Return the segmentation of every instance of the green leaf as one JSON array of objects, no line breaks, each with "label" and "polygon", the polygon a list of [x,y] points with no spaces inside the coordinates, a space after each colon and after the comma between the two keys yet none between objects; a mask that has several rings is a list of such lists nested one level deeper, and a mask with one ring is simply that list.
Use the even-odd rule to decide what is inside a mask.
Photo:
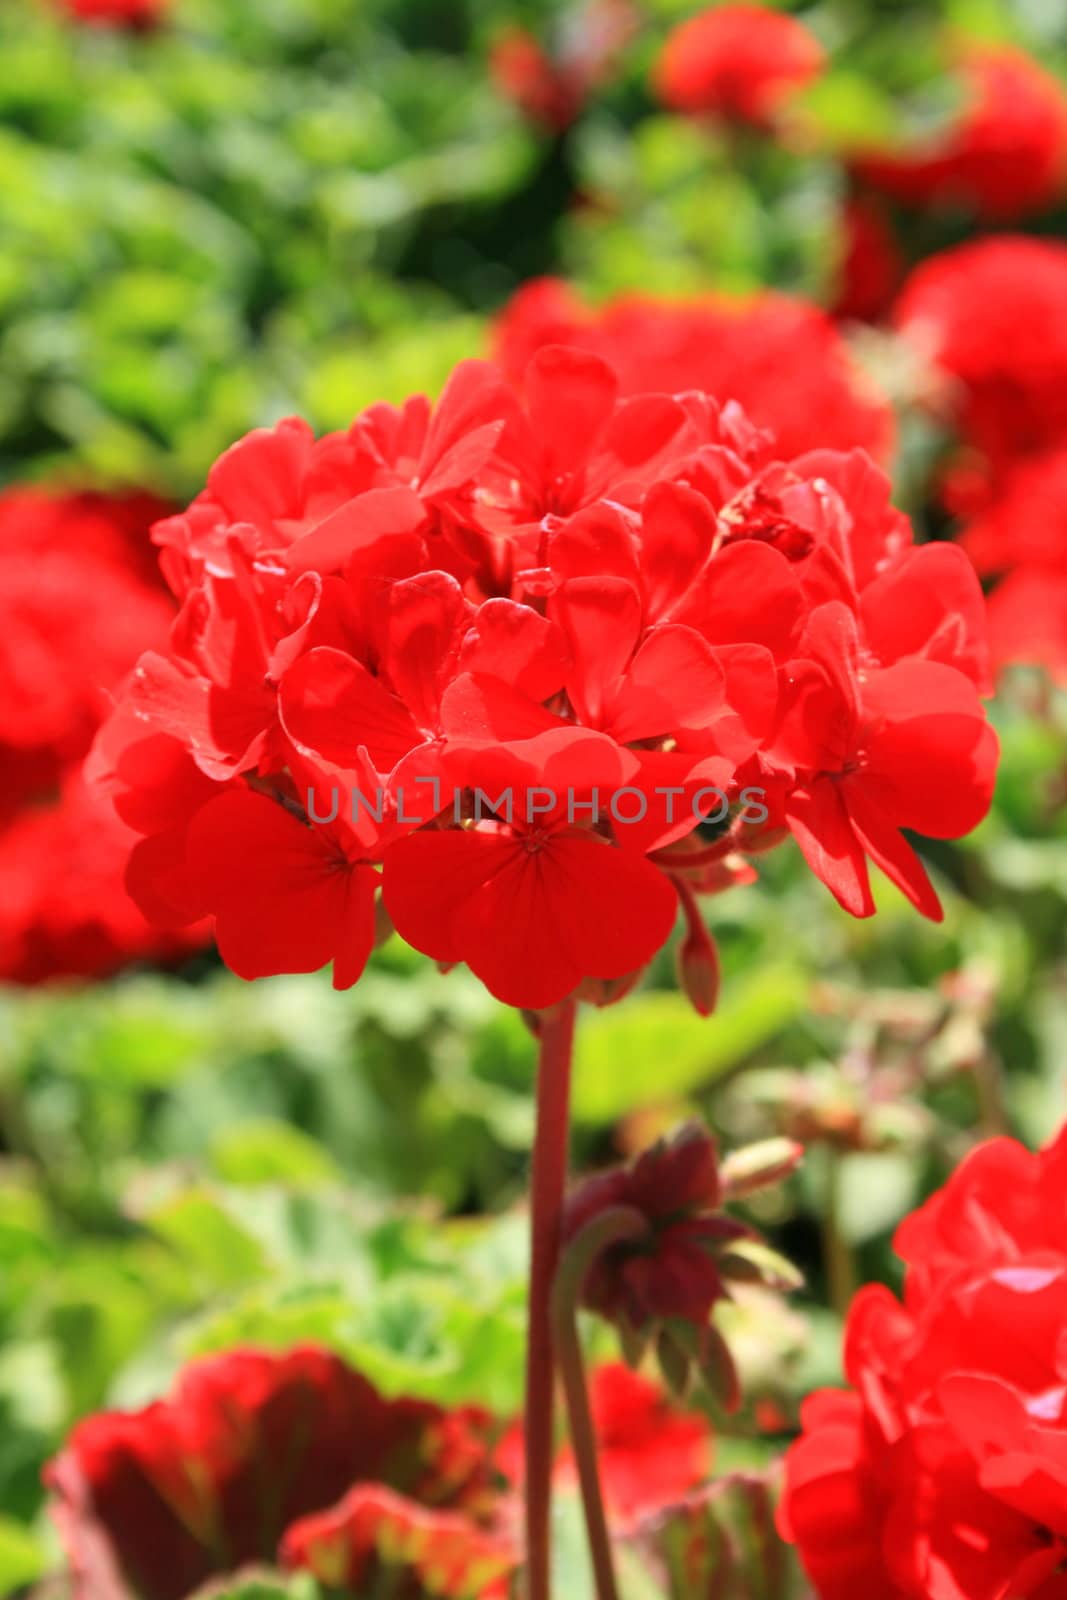
[{"label": "green leaf", "polygon": [[33,1582],[43,1574],[46,1560],[45,1553],[40,1542],[29,1529],[5,1516],[0,1518],[0,1593],[10,1594],[23,1585]]},{"label": "green leaf", "polygon": [[764,970],[727,984],[718,1011],[709,1019],[700,1019],[677,992],[651,992],[585,1019],[578,1037],[574,1105],[575,1120],[591,1124],[608,1124],[643,1106],[682,1097],[736,1068],[806,1011],[808,984],[800,970],[783,966]]}]

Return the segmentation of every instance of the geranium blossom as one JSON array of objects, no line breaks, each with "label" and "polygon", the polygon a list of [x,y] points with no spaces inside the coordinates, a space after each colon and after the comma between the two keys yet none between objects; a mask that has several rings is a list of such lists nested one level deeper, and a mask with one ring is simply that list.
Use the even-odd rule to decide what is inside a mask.
[{"label": "geranium blossom", "polygon": [[962,513],[972,513],[998,491],[1004,477],[1023,457],[1041,453],[1067,441],[1067,246],[1056,241],[1001,234],[968,243],[930,258],[916,269],[905,284],[893,314],[899,331],[949,380],[943,406],[970,455],[958,459],[948,485],[950,504]]},{"label": "geranium blossom", "polygon": [[1067,181],[1067,96],[1058,80],[1022,51],[1004,46],[979,46],[969,42],[956,65],[964,104],[947,124],[902,149],[865,153],[856,168],[866,183],[912,205],[961,209],[991,221],[1012,222],[1053,203]]},{"label": "geranium blossom", "polygon": [[124,868],[138,837],[117,816],[104,797],[85,786],[77,769],[101,722],[108,713],[115,688],[142,650],[165,642],[174,607],[160,583],[146,528],[164,506],[149,495],[109,496],[17,488],[0,495],[0,675],[5,686],[0,711],[0,754],[4,776],[0,807],[0,978],[29,984],[59,976],[103,976],[140,956],[167,960],[203,939],[203,928],[161,930],[148,925],[124,887]]},{"label": "geranium blossom", "polygon": [[52,0],[58,8],[67,12],[78,21],[105,27],[150,28],[162,22],[170,8],[171,0]]},{"label": "geranium blossom", "polygon": [[1067,1443],[1063,1330],[1067,1307],[1067,1259],[1063,1247],[1067,1177],[1067,1139],[1063,1136],[1036,1156],[1008,1140],[995,1140],[974,1152],[938,1194],[899,1228],[895,1246],[908,1264],[903,1305],[880,1285],[861,1290],[850,1311],[844,1357],[851,1390],[820,1392],[804,1404],[804,1434],[788,1456],[781,1528],[796,1544],[820,1600],[845,1600],[860,1591],[888,1600],[998,1600],[1017,1593],[1041,1600],[1062,1600],[1067,1547],[1064,1482]]},{"label": "geranium blossom", "polygon": [[[982,603],[973,573],[959,551],[911,550],[907,521],[889,505],[887,480],[861,451],[789,455],[735,405],[698,391],[626,393],[614,368],[595,353],[550,344],[533,355],[516,389],[492,363],[463,363],[434,409],[420,399],[363,413],[346,433],[317,440],[295,419],[250,435],[220,459],[190,511],[158,528],[166,574],[181,603],[168,649],[143,657],[95,751],[91,769],[143,840],[131,854],[128,882],[146,913],[167,923],[214,914],[222,954],[246,977],[333,964],[335,985],[354,983],[387,916],[409,942],[443,964],[466,962],[497,996],[516,1006],[546,1008],[594,981],[627,983],[665,943],[681,903],[693,938],[701,932],[693,896],[742,880],[739,851],[791,825],[815,869],[856,915],[872,911],[863,855],[880,863],[931,916],[939,907],[901,827],[952,837],[975,822],[987,806],[996,754],[977,695],[986,688]],[[939,801],[914,761],[936,750]],[[706,824],[719,831],[721,861],[706,860]]]},{"label": "geranium blossom", "polygon": [[1062,448],[1023,461],[1006,475],[997,497],[965,529],[960,540],[982,574],[997,578],[988,606],[991,655],[997,667],[1019,662],[1043,665],[1054,679],[1067,681],[1067,449]]},{"label": "geranium blossom", "polygon": [[[206,1582],[258,1564],[310,1571],[333,1593],[358,1599],[378,1583],[418,1600],[504,1600],[522,1563],[517,1528],[522,1467],[522,1431],[469,1406],[450,1410],[413,1398],[386,1399],[340,1358],[315,1346],[301,1346],[280,1354],[244,1348],[195,1361],[182,1371],[170,1396],[139,1411],[101,1413],[80,1423],[45,1473],[78,1600],[184,1600]],[[613,1526],[621,1532],[702,1484],[710,1468],[711,1433],[706,1420],[669,1402],[656,1383],[610,1363],[592,1376],[592,1404]],[[555,1464],[555,1484],[564,1493],[575,1488],[572,1454],[564,1448]]]},{"label": "geranium blossom", "polygon": [[760,125],[768,124],[789,98],[819,75],[824,63],[824,51],[815,37],[799,20],[766,6],[755,4],[725,4],[703,12],[678,26],[667,39],[655,68],[655,86],[662,101],[670,108],[692,114],[707,113]]},{"label": "geranium blossom", "polygon": [[379,1520],[406,1506],[469,1514],[469,1532],[475,1540],[490,1484],[488,1417],[474,1410],[450,1412],[415,1399],[386,1400],[360,1375],[331,1353],[308,1346],[277,1355],[246,1349],[197,1361],[183,1371],[172,1396],[135,1413],[101,1413],[82,1422],[45,1473],[79,1600],[97,1600],[105,1593],[137,1600],[182,1600],[206,1580],[255,1562],[274,1563],[283,1537],[296,1524],[285,1554],[291,1563],[305,1565],[318,1543],[303,1519],[332,1507],[359,1484],[393,1492],[377,1509]]},{"label": "geranium blossom", "polygon": [[772,291],[736,300],[710,294],[683,300],[668,300],[637,293],[622,294],[593,310],[564,282],[546,277],[521,286],[497,321],[494,354],[516,382],[521,382],[533,354],[547,344],[566,344],[591,351],[612,364],[624,392],[704,390],[722,401],[735,400],[754,423],[771,431],[784,458],[812,448],[849,449],[858,445],[883,461],[893,445],[893,421],[889,405],[855,365],[831,320],[812,303]]}]

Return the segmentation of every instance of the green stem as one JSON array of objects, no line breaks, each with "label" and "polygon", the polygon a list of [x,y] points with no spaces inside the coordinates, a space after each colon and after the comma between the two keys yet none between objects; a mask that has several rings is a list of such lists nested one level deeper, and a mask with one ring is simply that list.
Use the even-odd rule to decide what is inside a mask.
[{"label": "green stem", "polygon": [[524,1430],[525,1451],[526,1600],[549,1600],[551,1589],[550,1550],[551,1489],[554,1447],[555,1363],[550,1302],[558,1255],[568,1156],[570,1086],[576,1006],[572,998],[541,1018],[537,1090],[537,1108],[531,1179],[531,1242]]},{"label": "green stem", "polygon": [[621,1206],[608,1209],[593,1218],[570,1244],[561,1259],[552,1293],[552,1327],[567,1409],[570,1436],[575,1459],[598,1600],[619,1600],[610,1540],[599,1475],[596,1435],[589,1402],[577,1317],[581,1289],[589,1268],[602,1250],[615,1243],[644,1237],[648,1230],[644,1217],[634,1208]]},{"label": "green stem", "polygon": [[843,1153],[833,1145],[828,1145],[826,1150],[827,1168],[826,1191],[823,1209],[823,1234],[824,1260],[831,1304],[842,1318],[846,1315],[856,1289],[856,1274],[852,1251],[842,1229],[842,1203]]}]

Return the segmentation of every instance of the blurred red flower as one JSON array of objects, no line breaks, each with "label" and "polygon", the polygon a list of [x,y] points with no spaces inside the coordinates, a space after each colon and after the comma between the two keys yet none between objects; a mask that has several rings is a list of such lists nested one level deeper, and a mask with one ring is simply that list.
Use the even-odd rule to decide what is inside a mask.
[{"label": "blurred red flower", "polygon": [[171,0],[52,0],[56,5],[78,21],[101,26],[140,29],[147,29],[160,25],[170,9]]},{"label": "blurred red flower", "polygon": [[962,209],[991,222],[1013,222],[1054,203],[1067,181],[1067,96],[1058,80],[1022,51],[1001,45],[993,47],[968,44],[956,67],[966,99],[963,108],[946,126],[908,148],[865,154],[856,163],[856,171],[869,185],[910,205]]},{"label": "blurred red flower", "polygon": [[[503,1433],[488,1413],[470,1407],[447,1410],[419,1399],[384,1399],[364,1377],[326,1350],[304,1345],[280,1354],[243,1348],[195,1361],[183,1370],[170,1397],[132,1413],[101,1413],[79,1424],[45,1473],[77,1600],[184,1600],[206,1582],[258,1564],[308,1570],[333,1593],[360,1597],[378,1585],[415,1600],[503,1600],[521,1564],[518,1489],[523,1469],[521,1422]],[[680,1410],[652,1381],[610,1364],[592,1373],[591,1402],[610,1516],[619,1532],[704,1483],[710,1464],[711,1434],[706,1418]],[[574,1463],[564,1448],[554,1468],[559,1489],[575,1488]]]},{"label": "blurred red flower", "polygon": [[150,495],[104,496],[19,488],[0,494],[0,671],[6,688],[0,710],[0,753],[5,778],[0,800],[0,978],[29,984],[59,976],[99,977],[136,958],[168,960],[203,940],[203,928],[162,931],[149,925],[124,888],[124,868],[137,838],[99,793],[84,786],[78,769],[122,678],[144,648],[165,643],[174,609],[159,580],[147,534],[148,523],[165,508]]},{"label": "blurred red flower", "polygon": [[736,400],[753,423],[774,433],[783,460],[814,447],[845,450],[860,446],[882,461],[892,449],[894,429],[891,407],[854,364],[832,320],[814,304],[769,290],[739,301],[711,295],[672,301],[635,293],[618,296],[593,310],[563,281],[547,278],[531,281],[518,290],[500,316],[495,333],[494,354],[515,381],[521,381],[532,356],[546,344],[564,344],[594,352],[613,366],[624,393],[705,391],[723,401]]},{"label": "blurred red flower", "polygon": [[821,1600],[849,1600],[859,1591],[890,1600],[1000,1600],[1009,1595],[1061,1600],[1067,1559],[1067,1380],[1063,1334],[1067,1318],[1067,1256],[1064,1252],[1067,1138],[1034,1156],[1009,1140],[996,1140],[975,1151],[934,1198],[901,1226],[895,1244],[908,1265],[903,1306],[881,1285],[860,1291],[849,1314],[844,1362],[852,1390],[820,1392],[804,1405],[802,1437],[789,1453],[780,1524],[798,1551]]},{"label": "blurred red flower", "polygon": [[758,4],[725,4],[701,13],[678,26],[667,39],[655,68],[655,87],[665,106],[689,114],[707,113],[761,126],[769,125],[790,96],[816,78],[824,67],[824,51],[815,36],[798,20],[781,12]]},{"label": "blurred red flower", "polygon": [[303,1564],[317,1545],[316,1531],[298,1520],[331,1507],[357,1484],[390,1490],[406,1499],[378,1501],[377,1517],[391,1519],[411,1501],[416,1522],[420,1506],[474,1514],[483,1509],[491,1482],[486,1417],[478,1411],[447,1412],[422,1400],[384,1400],[366,1379],[326,1351],[304,1346],[279,1355],[245,1349],[199,1360],[183,1370],[172,1397],[134,1413],[101,1413],[79,1424],[45,1472],[79,1600],[99,1600],[105,1593],[145,1600],[183,1600],[204,1581],[251,1563],[275,1561],[282,1536],[296,1523],[298,1529],[286,1547],[288,1559]]},{"label": "blurred red flower", "polygon": [[945,403],[961,440],[976,454],[973,470],[969,470],[967,503],[952,493],[956,508],[973,512],[1021,459],[1067,442],[1067,244],[1010,234],[973,241],[929,258],[910,275],[897,302],[893,319],[904,336],[950,381]]},{"label": "blurred red flower", "polygon": [[990,597],[988,609],[991,656],[996,668],[1018,662],[1041,665],[1058,681],[1067,681],[1067,447],[1023,461],[1006,475],[998,496],[964,530],[961,541],[981,574],[999,578]]}]

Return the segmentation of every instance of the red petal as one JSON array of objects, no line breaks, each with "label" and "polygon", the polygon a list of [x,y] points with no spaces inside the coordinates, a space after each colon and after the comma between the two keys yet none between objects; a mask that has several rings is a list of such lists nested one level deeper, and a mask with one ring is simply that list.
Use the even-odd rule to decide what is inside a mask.
[{"label": "red petal", "polygon": [[547,700],[562,687],[568,658],[567,643],[559,628],[527,606],[502,598],[493,598],[481,605],[463,642],[459,665],[463,671],[501,679],[520,693],[539,703]]},{"label": "red petal", "polygon": [[660,482],[651,488],[642,505],[642,565],[645,581],[646,612],[650,618],[662,617],[692,584],[709,556],[716,528],[715,518],[705,497],[680,483]]},{"label": "red petal", "polygon": [[864,917],[872,915],[875,908],[870,889],[868,871],[862,847],[852,827],[837,785],[830,779],[815,781],[808,790],[795,790],[786,801],[786,814],[789,825],[810,867],[827,886],[841,905],[854,916]]},{"label": "red petal", "polygon": [[426,514],[420,500],[410,488],[401,486],[372,489],[346,502],[292,545],[285,556],[286,565],[294,572],[313,570],[323,574],[340,571],[353,556],[367,554],[383,543],[396,540],[409,541],[426,524]]},{"label": "red petal", "polygon": [[284,730],[299,750],[342,767],[355,767],[360,747],[366,747],[378,772],[388,772],[423,739],[406,707],[357,661],[336,648],[320,647],[297,661],[279,685],[279,706]]},{"label": "red petal", "polygon": [[580,578],[566,581],[551,601],[551,614],[564,630],[574,665],[568,680],[568,691],[578,717],[589,726],[601,726],[610,716],[620,680],[628,665],[641,631],[641,603],[636,590],[627,582],[613,578]]},{"label": "red petal", "polygon": [[445,684],[455,668],[470,609],[456,580],[443,572],[428,572],[395,584],[390,594],[385,659],[391,682],[417,723],[423,729],[436,730],[439,724],[441,695]]},{"label": "red petal", "polygon": [[525,371],[524,386],[531,427],[543,450],[544,470],[547,479],[572,472],[583,464],[614,410],[618,384],[614,371],[594,355],[563,346],[548,346],[539,351]]},{"label": "red petal", "polygon": [[202,808],[190,826],[187,852],[190,874],[216,918],[216,935],[223,958],[241,977],[254,978],[278,973],[315,971],[336,957],[335,986],[347,986],[358,978],[373,945],[376,872],[347,862],[326,830],[304,825],[276,802],[249,790],[230,790]]}]

